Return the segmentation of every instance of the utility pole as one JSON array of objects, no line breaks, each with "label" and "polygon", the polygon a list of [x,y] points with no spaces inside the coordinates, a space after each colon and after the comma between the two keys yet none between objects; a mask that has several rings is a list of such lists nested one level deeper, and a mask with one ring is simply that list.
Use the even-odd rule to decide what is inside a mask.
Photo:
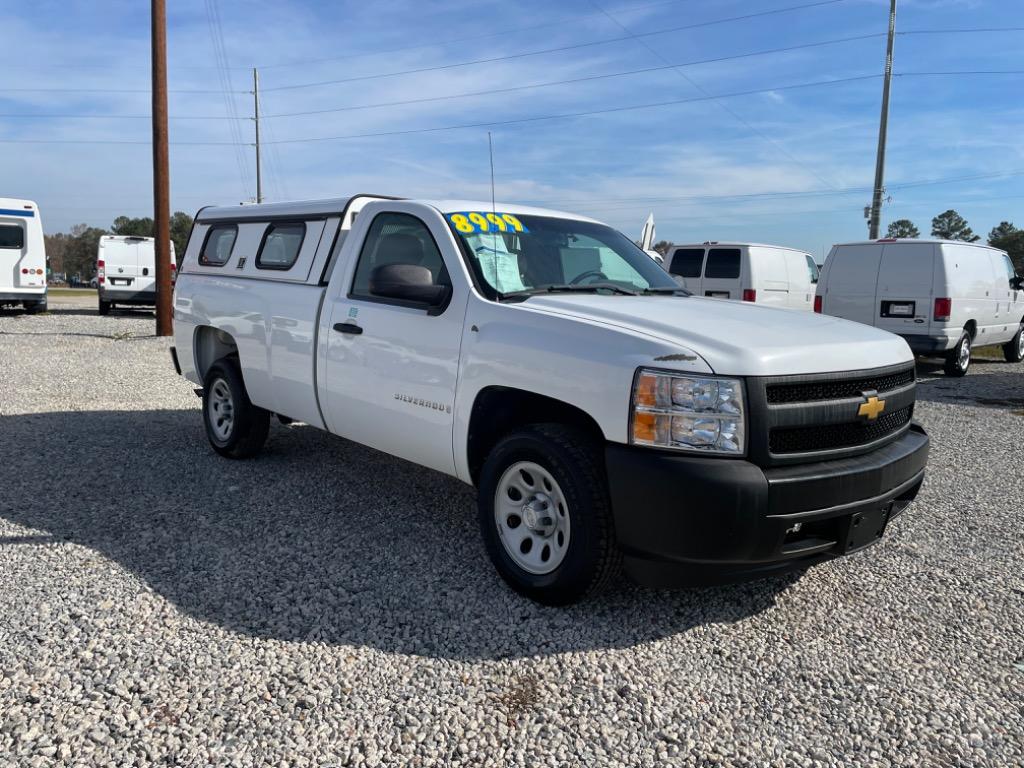
[{"label": "utility pole", "polygon": [[152,103],[154,214],[156,298],[156,336],[168,336],[172,335],[172,299],[169,221],[170,216],[169,187],[168,112],[166,46],[166,9],[165,0],[151,0]]},{"label": "utility pole", "polygon": [[869,220],[869,239],[878,239],[880,226],[882,201],[884,193],[884,175],[888,119],[892,73],[896,20],[897,0],[890,0],[890,12],[884,80],[874,186],[871,209]]},{"label": "utility pole", "polygon": [[256,180],[256,201],[258,204],[263,202],[262,186],[261,163],[259,100],[259,85],[258,70],[253,68],[254,121],[255,125],[255,158]]}]

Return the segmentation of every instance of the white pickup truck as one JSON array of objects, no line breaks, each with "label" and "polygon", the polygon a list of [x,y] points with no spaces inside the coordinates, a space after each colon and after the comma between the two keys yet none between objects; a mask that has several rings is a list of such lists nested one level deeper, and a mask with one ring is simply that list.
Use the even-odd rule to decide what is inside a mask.
[{"label": "white pickup truck", "polygon": [[600,589],[623,565],[632,578],[651,584],[694,584],[736,580],[794,570],[871,545],[916,495],[924,477],[929,437],[912,419],[915,400],[914,359],[904,340],[884,331],[839,319],[690,296],[626,236],[596,221],[555,211],[476,202],[399,200],[362,195],[340,200],[203,209],[198,213],[174,292],[175,367],[201,390],[206,434],[215,451],[233,459],[257,455],[267,438],[270,415],[319,428],[474,484],[484,544],[500,575],[517,591],[547,604],[568,604]]}]

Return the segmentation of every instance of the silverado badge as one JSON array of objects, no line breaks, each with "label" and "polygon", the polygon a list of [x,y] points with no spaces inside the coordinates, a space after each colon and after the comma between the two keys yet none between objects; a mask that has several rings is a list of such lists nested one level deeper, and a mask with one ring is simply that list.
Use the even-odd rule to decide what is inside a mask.
[{"label": "silverado badge", "polygon": [[869,421],[874,421],[885,409],[886,401],[878,398],[876,394],[872,393],[861,393],[865,400],[859,407],[858,411],[858,415],[864,417]]}]

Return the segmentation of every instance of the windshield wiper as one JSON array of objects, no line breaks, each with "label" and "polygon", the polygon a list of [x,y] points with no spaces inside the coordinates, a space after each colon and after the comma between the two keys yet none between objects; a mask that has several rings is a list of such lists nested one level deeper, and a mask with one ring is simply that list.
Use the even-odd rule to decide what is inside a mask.
[{"label": "windshield wiper", "polygon": [[517,291],[508,292],[499,294],[499,300],[524,300],[532,296],[547,293],[575,292],[584,293],[596,293],[603,290],[623,295],[639,296],[638,291],[612,283],[592,283],[590,284],[555,284]]},{"label": "windshield wiper", "polygon": [[666,295],[672,295],[693,296],[692,292],[680,286],[681,287],[656,286],[658,287],[650,287],[643,289],[642,293],[645,295],[661,294]]}]

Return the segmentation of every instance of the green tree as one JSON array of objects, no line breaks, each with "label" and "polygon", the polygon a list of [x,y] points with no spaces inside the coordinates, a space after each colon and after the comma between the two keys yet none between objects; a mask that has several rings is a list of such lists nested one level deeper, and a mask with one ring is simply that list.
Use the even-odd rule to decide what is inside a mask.
[{"label": "green tree", "polygon": [[988,237],[988,244],[1007,252],[1011,259],[1018,274],[1024,274],[1024,230],[1017,229],[1011,222],[1004,221],[991,230]]},{"label": "green tree", "polygon": [[175,248],[176,255],[179,267],[183,259],[193,224],[193,217],[186,213],[178,211],[171,216],[170,223],[170,236]]},{"label": "green tree", "polygon": [[889,223],[886,238],[920,238],[920,232],[913,222],[907,219],[900,219]]},{"label": "green tree", "polygon": [[69,276],[78,275],[84,280],[91,278],[95,271],[99,240],[101,236],[108,234],[106,230],[89,226],[83,223],[72,227],[68,246],[64,254],[64,268]]},{"label": "green tree", "polygon": [[[169,222],[170,238],[174,245],[176,255],[179,265],[183,257],[194,219],[187,213],[178,211],[173,213]],[[123,215],[116,218],[111,226],[111,233],[124,236],[132,236],[153,237],[155,232],[154,220],[150,217],[132,218]]]},{"label": "green tree", "polygon": [[665,240],[661,240],[653,245],[653,250],[654,250],[664,257],[672,248],[674,244],[670,241]]},{"label": "green tree", "polygon": [[110,228],[112,234],[121,236],[152,237],[154,233],[154,223],[153,219],[148,217],[136,218],[131,218],[123,215],[117,217],[113,222]]},{"label": "green tree", "polygon": [[974,234],[964,218],[954,210],[950,209],[932,219],[932,235],[939,238],[951,240],[957,240],[969,242],[977,242],[981,238]]}]

